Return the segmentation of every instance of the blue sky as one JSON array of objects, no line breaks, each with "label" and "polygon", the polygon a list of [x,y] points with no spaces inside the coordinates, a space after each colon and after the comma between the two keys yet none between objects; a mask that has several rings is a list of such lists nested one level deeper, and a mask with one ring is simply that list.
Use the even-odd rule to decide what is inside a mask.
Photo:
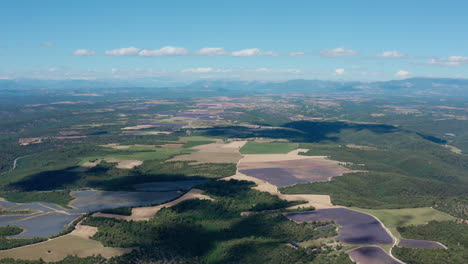
[{"label": "blue sky", "polygon": [[303,78],[310,79],[382,80],[423,76],[468,78],[468,1],[398,1],[334,1],[253,1],[176,1],[101,1],[4,0],[0,7],[0,78],[91,79],[160,77],[184,80],[211,78],[274,80]]}]

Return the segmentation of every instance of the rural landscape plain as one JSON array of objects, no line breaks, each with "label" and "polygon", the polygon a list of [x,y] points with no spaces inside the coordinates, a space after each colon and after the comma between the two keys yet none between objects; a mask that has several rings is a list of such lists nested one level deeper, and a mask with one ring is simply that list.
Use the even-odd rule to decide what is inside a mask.
[{"label": "rural landscape plain", "polygon": [[82,0],[5,0],[0,2],[0,264],[468,264],[468,16],[468,2],[457,0],[435,1],[373,1],[367,0],[291,1],[259,0],[218,1]]},{"label": "rural landscape plain", "polygon": [[[393,96],[387,100],[365,92],[307,93],[272,93],[268,90],[241,96],[238,92],[206,88],[194,89],[181,87],[155,91],[135,88],[87,89],[84,95],[78,95],[73,90],[24,89],[20,93],[30,95],[26,98],[2,89],[2,150],[1,176],[0,263],[38,263],[42,261],[66,263],[130,263],[134,260],[172,259],[179,262],[230,263],[341,263],[431,263],[430,259],[447,259],[454,263],[462,263],[466,255],[467,177],[467,103],[450,97],[435,104],[433,96]],[[399,109],[410,109],[418,114],[401,113]],[[416,83],[425,80],[404,80]],[[186,96],[187,92],[201,95]]]}]

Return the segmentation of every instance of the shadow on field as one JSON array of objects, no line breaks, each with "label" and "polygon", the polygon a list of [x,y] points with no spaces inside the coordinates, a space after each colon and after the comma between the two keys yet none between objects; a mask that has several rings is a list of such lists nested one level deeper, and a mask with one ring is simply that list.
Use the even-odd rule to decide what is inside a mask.
[{"label": "shadow on field", "polygon": [[277,139],[287,139],[293,142],[314,143],[325,141],[338,142],[340,139],[340,134],[347,130],[349,131],[358,132],[365,130],[377,134],[387,134],[399,132],[405,132],[411,134],[415,134],[424,139],[437,143],[443,143],[446,141],[436,137],[399,128],[394,126],[382,124],[366,124],[336,121],[295,121],[284,124],[280,127],[276,128],[264,128],[260,127],[256,128],[240,126],[234,126],[199,129],[198,131],[207,136],[218,136],[230,138],[244,138],[261,137]]},{"label": "shadow on field", "polygon": [[336,136],[331,136],[341,132],[346,129],[351,129],[355,131],[368,130],[372,132],[380,134],[391,133],[401,131],[400,129],[393,126],[380,124],[360,124],[336,121],[323,121],[319,122],[305,121],[296,121],[287,123],[281,126],[281,128],[269,129],[259,128],[251,128],[240,126],[235,126],[216,128],[199,129],[201,130],[198,130],[208,136],[218,136],[244,138],[255,137],[278,138],[285,138],[297,142],[310,142],[331,141],[336,142],[339,138]]},{"label": "shadow on field", "polygon": [[75,171],[71,170],[77,167],[70,167],[65,169],[59,170],[46,171],[35,174],[19,181],[8,185],[8,189],[11,189],[21,191],[43,191],[50,190],[61,189],[67,186],[72,185],[78,181],[81,177],[80,172]]}]

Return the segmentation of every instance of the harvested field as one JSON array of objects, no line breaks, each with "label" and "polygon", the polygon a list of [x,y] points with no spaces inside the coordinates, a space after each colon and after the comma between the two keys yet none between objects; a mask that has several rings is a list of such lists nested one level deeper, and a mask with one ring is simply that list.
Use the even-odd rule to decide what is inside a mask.
[{"label": "harvested field", "polygon": [[159,145],[160,147],[165,148],[182,148],[183,144],[179,143],[167,143],[165,144]]},{"label": "harvested field", "polygon": [[122,160],[124,161],[119,161],[116,167],[116,168],[123,169],[133,169],[133,168],[143,164],[143,161],[135,160]]},{"label": "harvested field", "polygon": [[444,147],[455,153],[460,154],[462,154],[462,150],[454,146],[450,145],[443,145],[443,147]]},{"label": "harvested field", "polygon": [[229,148],[240,149],[248,142],[246,141],[233,141],[233,142],[226,144],[223,146],[225,148]]},{"label": "harvested field", "polygon": [[404,263],[400,261],[386,253],[384,250],[379,247],[371,246],[362,247],[349,251],[348,253],[352,260],[357,263],[362,264],[400,264]]},{"label": "harvested field", "polygon": [[400,239],[399,242],[398,246],[410,248],[417,248],[436,249],[446,249],[446,247],[442,244],[438,242],[434,241],[422,240],[404,239]]},{"label": "harvested field", "polygon": [[329,195],[302,194],[283,194],[279,192],[277,187],[265,181],[252,177],[243,174],[238,172],[237,174],[232,176],[221,179],[222,180],[228,180],[232,179],[249,181],[254,182],[257,186],[251,188],[256,190],[269,193],[273,195],[277,195],[281,199],[288,201],[307,201],[307,203],[288,207],[288,209],[293,209],[302,208],[313,207],[317,209],[336,208],[331,202],[331,199]]},{"label": "harvested field", "polygon": [[133,249],[118,248],[104,247],[101,242],[96,241],[89,238],[97,232],[97,228],[88,226],[77,225],[76,229],[72,233],[53,239],[43,242],[12,249],[0,251],[0,258],[10,258],[26,260],[35,260],[42,259],[47,262],[54,262],[59,261],[70,255],[75,255],[79,257],[86,257],[96,255],[101,255],[106,258],[110,258],[115,256],[119,256],[129,252]]},{"label": "harvested field", "polygon": [[117,164],[116,168],[123,169],[132,169],[144,163],[142,162],[144,161],[136,160],[121,160],[114,158],[107,158],[103,159],[98,159],[93,161],[89,161],[82,163],[80,167],[91,168],[96,166],[103,161],[104,161],[111,163],[117,163]]},{"label": "harvested field", "polygon": [[346,147],[355,149],[366,150],[377,150],[377,148],[372,146],[357,145],[355,144],[347,144]]},{"label": "harvested field", "polygon": [[242,143],[237,143],[235,144],[231,143],[227,144],[221,143],[212,143],[210,144],[201,145],[191,148],[199,151],[188,154],[177,156],[167,161],[194,161],[190,164],[216,163],[236,163],[243,157],[239,152],[238,146]]},{"label": "harvested field", "polygon": [[193,199],[214,200],[210,197],[202,194],[204,191],[197,189],[192,189],[184,195],[177,199],[170,202],[155,206],[147,207],[140,207],[132,209],[132,214],[129,216],[110,214],[100,213],[96,213],[92,216],[99,217],[105,217],[110,218],[121,219],[129,221],[145,221],[150,219],[156,215],[162,208],[170,207],[175,205],[183,201]]},{"label": "harvested field", "polygon": [[173,132],[167,131],[146,131],[140,134],[141,135],[157,135],[166,134],[170,134]]},{"label": "harvested field", "polygon": [[155,145],[142,145],[138,144],[132,145],[121,145],[117,143],[112,143],[104,145],[99,145],[102,147],[114,149],[119,150],[138,151],[143,151],[154,150],[158,147]]},{"label": "harvested field", "polygon": [[139,125],[135,126],[127,127],[122,128],[122,130],[138,130],[151,128],[158,127],[155,125]]},{"label": "harvested field", "polygon": [[338,230],[339,235],[337,239],[345,243],[352,244],[389,244],[393,243],[393,239],[389,233],[384,228],[380,222],[372,216],[352,210],[344,208],[334,208],[330,209],[323,209],[311,212],[293,213],[287,214],[287,217],[297,222],[328,221],[334,221],[341,226]]},{"label": "harvested field", "polygon": [[102,156],[88,157],[83,158],[79,165],[83,167],[89,168],[94,167],[104,160],[111,163],[118,163],[116,168],[130,169],[140,165],[146,160],[158,159],[163,160],[169,158],[170,156],[193,151],[189,149],[163,148],[154,148],[154,151],[136,151],[130,154],[111,154]]},{"label": "harvested field", "polygon": [[328,158],[325,156],[311,156],[299,155],[299,153],[301,153],[309,151],[308,149],[297,149],[285,154],[254,154],[244,155],[244,157],[241,162],[243,163],[246,162],[266,162],[283,161],[288,160],[309,159],[319,159],[319,160]]}]

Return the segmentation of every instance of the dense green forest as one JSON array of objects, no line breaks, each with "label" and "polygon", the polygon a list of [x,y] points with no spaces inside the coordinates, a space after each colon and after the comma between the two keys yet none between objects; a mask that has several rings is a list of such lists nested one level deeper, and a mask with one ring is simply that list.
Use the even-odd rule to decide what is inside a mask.
[{"label": "dense green forest", "polygon": [[[330,194],[334,203],[342,205],[376,209],[433,206],[440,210],[458,217],[467,218],[466,189],[468,185],[466,174],[468,163],[468,157],[450,152],[427,140],[419,140],[412,144],[408,139],[409,144],[393,143],[388,139],[384,145],[372,144],[372,137],[368,137],[370,141],[365,145],[373,148],[369,149],[358,149],[336,144],[303,144],[299,147],[310,149],[305,155],[325,155],[335,160],[349,163],[351,168],[366,171],[334,178],[329,182],[303,184],[282,188],[281,191],[285,193],[311,193]],[[420,152],[422,148],[426,150],[421,154]]]},{"label": "dense green forest", "polygon": [[[99,231],[92,238],[110,247],[133,247],[138,249],[129,254],[107,260],[99,256],[84,258],[69,257],[56,263],[118,264],[169,263],[276,263],[348,264],[352,262],[340,247],[325,245],[294,249],[287,243],[329,238],[338,234],[332,229],[321,231],[315,229],[328,223],[294,223],[284,216],[285,208],[302,202],[289,202],[267,193],[254,190],[251,182],[217,180],[236,173],[236,163],[213,163],[195,164],[189,161],[166,161],[174,156],[195,151],[189,148],[214,142],[209,138],[183,140],[187,135],[214,137],[218,140],[247,139],[261,142],[248,142],[240,153],[286,153],[294,148],[309,149],[304,155],[327,156],[358,172],[334,178],[327,182],[308,183],[279,188],[285,194],[329,194],[336,205],[378,209],[432,207],[461,219],[468,219],[468,122],[466,118],[466,102],[458,98],[420,97],[383,97],[372,95],[280,95],[262,94],[246,98],[244,91],[230,91],[219,89],[204,91],[169,89],[154,90],[137,88],[131,92],[124,88],[101,97],[77,98],[61,90],[24,91],[30,96],[19,96],[0,90],[0,197],[18,203],[41,201],[66,207],[73,198],[69,193],[75,189],[90,188],[113,191],[135,191],[135,184],[162,181],[205,179],[210,180],[198,187],[215,200],[188,200],[160,211],[157,216],[146,222],[127,221],[104,218],[86,217],[83,224],[99,227]],[[466,224],[451,222],[432,222],[426,225],[401,227],[397,230],[404,238],[435,240],[447,246],[448,250],[394,248],[393,253],[408,264],[461,263],[468,258]],[[42,241],[46,238],[12,239],[7,237],[22,232],[21,227],[0,227],[0,249],[7,249]],[[116,162],[104,160],[92,168],[79,167],[85,162],[114,156],[145,161],[133,169],[119,169]],[[198,109],[202,113],[220,105],[223,110],[196,120],[184,121]],[[44,261],[0,260],[0,264],[38,264]],[[116,208],[102,211],[130,216],[132,208]],[[133,146],[119,149],[102,146],[110,143]],[[37,137],[38,142],[25,145],[20,142]],[[105,89],[89,89],[89,93],[107,93]],[[239,97],[219,100],[210,98],[230,95]],[[135,130],[127,128],[147,124],[149,127]],[[171,133],[151,134],[152,129]],[[271,145],[262,142],[285,141]],[[28,213],[12,210],[9,214]],[[62,234],[74,229],[72,224]]]},{"label": "dense green forest", "polygon": [[210,182],[201,187],[209,195],[213,197],[215,201],[199,200],[191,200],[185,201],[173,207],[161,210],[156,217],[146,222],[131,222],[102,218],[87,218],[84,224],[99,227],[99,232],[92,238],[102,242],[107,246],[120,247],[131,247],[138,246],[142,248],[141,252],[152,258],[160,258],[161,251],[176,258],[198,259],[205,263],[306,263],[321,260],[316,263],[349,263],[349,259],[343,254],[328,254],[326,249],[316,248],[294,249],[286,245],[290,241],[302,241],[332,236],[336,234],[334,230],[318,231],[314,228],[328,223],[309,223],[297,224],[289,220],[281,214],[273,211],[241,217],[240,212],[273,209],[280,209],[290,205],[274,196],[250,189],[252,183],[232,180]]},{"label": "dense green forest", "polygon": [[404,238],[428,240],[438,241],[445,245],[449,249],[414,249],[398,247],[393,250],[394,255],[408,264],[429,264],[442,263],[461,264],[465,263],[468,258],[468,229],[466,223],[446,222],[439,222],[433,221],[426,225],[402,227],[397,229]]}]

